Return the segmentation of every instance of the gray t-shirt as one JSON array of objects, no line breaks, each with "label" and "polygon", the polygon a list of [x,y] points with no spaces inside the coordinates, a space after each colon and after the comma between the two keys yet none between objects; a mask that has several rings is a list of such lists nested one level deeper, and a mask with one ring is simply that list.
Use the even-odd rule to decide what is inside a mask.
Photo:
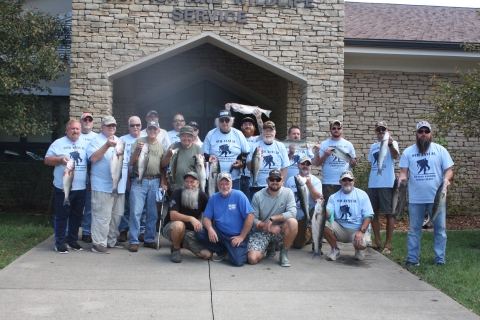
[{"label": "gray t-shirt", "polygon": [[297,213],[295,199],[292,190],[281,186],[280,192],[275,196],[269,195],[266,187],[255,194],[252,200],[252,205],[254,216],[254,221],[253,225],[255,231],[258,223],[261,221],[265,222],[270,216],[279,215],[283,215],[285,221],[289,218],[295,218]]}]

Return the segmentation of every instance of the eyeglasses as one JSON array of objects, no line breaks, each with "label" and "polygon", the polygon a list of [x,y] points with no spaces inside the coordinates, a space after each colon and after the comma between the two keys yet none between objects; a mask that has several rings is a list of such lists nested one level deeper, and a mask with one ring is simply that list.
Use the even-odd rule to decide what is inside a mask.
[{"label": "eyeglasses", "polygon": [[375,131],[378,132],[383,132],[381,131],[385,132],[386,130],[386,128],[384,127],[378,127],[380,128],[376,128]]},{"label": "eyeglasses", "polygon": [[114,124],[110,124],[108,125],[105,126],[112,128],[110,127],[115,127],[118,125]]},{"label": "eyeglasses", "polygon": [[418,135],[419,134],[423,134],[424,133],[428,134],[432,131],[428,129],[421,130],[423,129],[421,129],[417,130]]},{"label": "eyeglasses", "polygon": [[331,130],[340,130],[343,128],[339,127],[331,127]]},{"label": "eyeglasses", "polygon": [[82,119],[82,121],[87,122],[93,122],[93,118],[89,117],[86,117]]},{"label": "eyeglasses", "polygon": [[220,121],[218,122],[223,123],[229,123],[231,119],[229,118],[222,118],[218,120]]},{"label": "eyeglasses", "polygon": [[173,122],[176,123],[184,122],[186,120],[182,119],[174,119]]},{"label": "eyeglasses", "polygon": [[306,162],[302,163],[300,164],[306,166],[311,166],[311,163],[304,161]]},{"label": "eyeglasses", "polygon": [[133,127],[139,127],[142,125],[140,124],[131,124],[128,126]]},{"label": "eyeglasses", "polygon": [[349,178],[348,178],[344,178],[343,177],[342,182],[351,182],[354,180]]},{"label": "eyeglasses", "polygon": [[283,180],[280,178],[271,178],[271,177],[267,179],[271,182],[280,182]]}]

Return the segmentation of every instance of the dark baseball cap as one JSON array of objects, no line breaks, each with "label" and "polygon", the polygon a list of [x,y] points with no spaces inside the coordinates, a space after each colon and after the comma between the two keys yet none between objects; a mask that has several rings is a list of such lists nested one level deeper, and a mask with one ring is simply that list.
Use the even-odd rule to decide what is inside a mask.
[{"label": "dark baseball cap", "polygon": [[225,118],[225,117],[229,118],[232,117],[231,112],[228,110],[221,110],[219,113],[219,119],[221,118]]},{"label": "dark baseball cap", "polygon": [[190,171],[186,173],[183,177],[184,179],[189,176],[195,178],[193,179],[199,180],[198,175],[197,173],[193,171]]},{"label": "dark baseball cap", "polygon": [[250,122],[255,125],[255,120],[253,118],[249,117],[244,117],[242,120],[241,124],[242,122],[242,124],[246,122]]},{"label": "dark baseball cap", "polygon": [[281,171],[277,169],[271,169],[269,173],[269,177],[278,177],[282,179],[283,179],[283,176]]},{"label": "dark baseball cap", "polygon": [[198,129],[200,128],[199,124],[198,123],[194,121],[190,121],[188,125],[192,127],[194,127]]}]

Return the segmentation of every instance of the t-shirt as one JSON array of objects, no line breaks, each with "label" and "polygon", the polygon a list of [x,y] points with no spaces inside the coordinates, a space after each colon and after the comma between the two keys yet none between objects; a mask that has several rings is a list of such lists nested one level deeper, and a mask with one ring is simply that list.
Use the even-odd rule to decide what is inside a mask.
[{"label": "t-shirt", "polygon": [[[148,141],[148,137],[140,137],[135,141],[131,147],[131,154],[136,148],[139,143],[149,143],[148,150],[148,161],[147,168],[143,175],[144,176],[154,176],[160,174],[160,164],[162,157],[166,154],[166,149],[162,143],[157,140],[153,144]],[[137,160],[133,167],[134,172],[138,173],[138,165],[139,161]]]},{"label": "t-shirt", "polygon": [[[259,141],[261,140],[261,136],[251,136],[249,137],[245,137],[246,140],[249,146],[250,152],[250,153],[254,152],[253,146]],[[248,167],[245,167],[245,172],[243,176],[247,177],[251,177],[251,173],[248,169]],[[240,169],[234,169],[237,170],[240,174]]]},{"label": "t-shirt", "polygon": [[127,165],[128,166],[130,161],[132,148],[131,150],[133,143],[138,139],[128,134],[121,137],[119,139],[125,141],[125,148],[124,161]]},{"label": "t-shirt", "polygon": [[[286,181],[285,186],[293,191],[295,198],[296,205],[297,209],[297,213],[296,217],[298,221],[299,220],[302,219],[305,215],[305,214],[301,208],[300,202],[298,196],[297,188],[295,183],[295,179],[296,178],[292,177]],[[315,190],[317,190],[321,195],[322,193],[322,183],[320,179],[319,179],[315,176],[311,174],[310,175],[311,181],[313,185]],[[306,188],[309,201],[309,211],[313,208],[315,207],[316,203],[312,197],[311,196],[308,187]]]},{"label": "t-shirt", "polygon": [[[339,181],[341,173],[346,170],[350,170],[350,164],[338,158],[332,153],[325,161],[322,167],[322,184],[340,185]],[[345,152],[350,154],[354,158],[356,157],[354,148],[352,144],[348,141],[342,138],[337,141],[330,139],[323,141],[320,145],[320,158],[324,155],[326,148],[334,146],[340,148]]]},{"label": "t-shirt", "polygon": [[[263,139],[253,145],[252,150],[247,159],[247,163],[252,160],[255,149],[259,146],[263,149],[263,160],[258,174],[257,181],[259,187],[263,187],[267,186],[266,179],[268,176],[270,170],[275,169],[281,170],[282,169],[288,167],[289,163],[288,153],[283,143],[275,141],[274,140],[272,144],[268,145],[264,143]],[[253,184],[253,174],[251,180],[251,184]]]},{"label": "t-shirt", "polygon": [[[86,150],[89,143],[85,140],[80,138],[74,143],[65,136],[58,139],[53,142],[48,149],[45,157],[49,157],[53,156],[60,157],[67,157],[75,160],[74,180],[73,181],[71,190],[82,190],[86,189],[87,168],[88,158],[87,160]],[[53,176],[54,174],[54,179],[53,183],[56,188],[63,189],[63,174],[66,166],[62,164],[55,166]]]},{"label": "t-shirt", "polygon": [[[157,140],[161,141],[162,143],[165,147],[167,149],[170,147],[171,143],[167,131],[163,129],[160,129],[160,131],[158,135],[157,136]],[[147,137],[148,135],[145,128],[140,132],[140,137]]]},{"label": "t-shirt", "polygon": [[[110,162],[115,148],[111,146],[100,160],[91,164],[91,175],[90,179],[91,183],[91,187],[93,191],[112,193],[113,187],[112,179],[110,171]],[[93,154],[103,146],[108,140],[102,133],[100,133],[93,138],[87,148],[87,156],[89,160]],[[118,193],[121,194],[125,193],[127,177],[128,173],[127,168],[127,163],[124,158],[122,173],[122,177],[118,185]],[[114,136],[114,140],[118,142],[120,139]]]},{"label": "t-shirt", "polygon": [[[195,142],[194,143],[199,146],[202,147],[203,145],[203,144],[202,140],[198,137],[197,136],[197,141]],[[203,151],[202,152],[203,154]]]},{"label": "t-shirt", "polygon": [[183,178],[186,173],[190,171],[196,171],[195,164],[195,154],[203,154],[202,148],[195,144],[193,144],[189,149],[182,147],[181,142],[175,143],[173,149],[179,148],[177,160],[176,174],[174,178],[176,183],[172,186],[172,190],[175,190],[183,186]]},{"label": "t-shirt", "polygon": [[[298,165],[298,161],[304,156],[308,156],[310,159],[314,159],[314,155],[310,149],[295,149],[293,157],[290,160],[290,165],[288,166],[286,182],[290,178],[299,173]],[[287,147],[287,156],[289,151]]]},{"label": "t-shirt", "polygon": [[[281,188],[276,196],[271,196],[268,192],[268,188],[264,188],[255,194],[252,200],[252,205],[254,216],[253,230],[261,230],[256,228],[256,227],[260,221],[265,222],[269,217],[277,215],[282,215],[285,221],[290,218],[295,218],[297,213],[293,192],[289,189],[282,186]],[[274,222],[274,224],[280,225],[284,222]]]},{"label": "t-shirt", "polygon": [[[230,172],[232,164],[237,158],[240,153],[245,152],[250,152],[249,146],[241,131],[240,131],[232,127],[229,133],[222,133],[218,127],[209,131],[204,141],[202,148],[204,152],[209,155],[213,155],[220,161],[220,172]],[[234,170],[232,173],[232,179],[234,180],[239,179],[239,170]]]},{"label": "t-shirt", "polygon": [[[171,220],[170,215],[170,211],[173,210],[185,215],[194,217],[199,221],[202,215],[205,210],[209,199],[208,195],[204,192],[200,190],[198,197],[198,207],[195,209],[191,209],[182,205],[181,200],[183,188],[180,188],[173,191],[170,197],[170,205],[169,210],[164,220],[164,225],[168,224]],[[187,230],[195,231],[194,230],[193,226],[190,222],[186,222],[185,225]]]},{"label": "t-shirt", "polygon": [[170,130],[172,131],[168,131],[168,136],[170,140],[171,144],[176,144],[174,143],[180,142],[180,137],[179,137],[176,135],[180,133],[174,130]]},{"label": "t-shirt", "polygon": [[437,189],[444,180],[444,171],[454,165],[454,163],[448,151],[442,146],[432,142],[429,148],[425,154],[420,154],[416,145],[412,145],[405,150],[400,160],[399,168],[409,168],[409,182],[408,186],[409,196],[409,203],[433,203]]},{"label": "t-shirt", "polygon": [[244,226],[244,224],[247,214],[253,214],[253,210],[247,197],[240,191],[236,190],[232,190],[231,194],[227,197],[223,197],[220,192],[215,193],[209,200],[206,208],[204,212],[204,217],[211,219],[215,219],[215,224],[218,229],[227,235],[236,236],[240,234]]},{"label": "t-shirt", "polygon": [[[372,163],[368,185],[368,188],[392,188],[394,183],[395,177],[394,166],[395,168],[395,159],[393,159],[389,147],[387,150],[387,154],[383,164],[382,175],[378,174],[378,158],[380,147],[381,142],[377,142],[372,144],[368,155],[368,161]],[[395,141],[392,142],[393,146],[399,153],[398,143]]]},{"label": "t-shirt", "polygon": [[373,219],[374,213],[367,193],[360,189],[354,187],[353,191],[348,194],[344,194],[343,190],[340,190],[329,197],[326,209],[327,208],[331,215],[328,221],[336,221],[345,228],[357,230],[360,230],[363,220],[369,217]]},{"label": "t-shirt", "polygon": [[81,138],[87,141],[88,142],[98,134],[92,131],[90,133],[86,134],[82,133],[80,134],[80,138]]}]

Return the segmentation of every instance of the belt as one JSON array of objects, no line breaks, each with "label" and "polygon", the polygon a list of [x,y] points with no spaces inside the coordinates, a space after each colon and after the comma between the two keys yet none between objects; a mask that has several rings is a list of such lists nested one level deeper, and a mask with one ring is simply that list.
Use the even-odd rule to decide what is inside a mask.
[{"label": "belt", "polygon": [[[149,176],[143,176],[142,179],[146,179],[150,180],[158,178],[162,178],[161,177],[160,173],[159,175]],[[138,179],[139,177],[139,176],[136,172],[135,175]]]}]

